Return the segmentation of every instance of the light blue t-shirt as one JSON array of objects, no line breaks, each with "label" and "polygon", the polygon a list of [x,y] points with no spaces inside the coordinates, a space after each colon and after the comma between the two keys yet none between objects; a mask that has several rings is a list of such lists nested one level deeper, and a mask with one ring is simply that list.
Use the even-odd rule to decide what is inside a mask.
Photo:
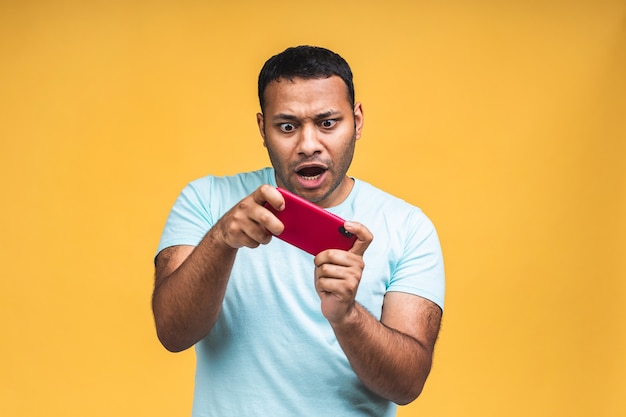
[{"label": "light blue t-shirt", "polygon": [[[320,309],[320,300],[315,290],[313,256],[274,237],[270,243],[254,249],[243,248],[238,251],[219,318],[208,336],[196,344],[197,363],[193,411],[193,417],[269,416],[278,417],[359,416],[395,416],[396,405],[369,391],[354,373],[331,328]],[[363,256],[366,267],[355,299],[380,320],[384,294],[389,291],[410,293],[429,299],[443,308],[444,294],[444,272],[440,244],[434,227],[421,210],[356,178],[354,186],[346,201],[328,210],[343,218],[363,223],[373,234],[374,239]],[[276,185],[273,168],[226,177],[209,176],[192,182],[181,193],[169,215],[157,252],[174,245],[197,245],[207,232],[224,213],[262,184]]]}]

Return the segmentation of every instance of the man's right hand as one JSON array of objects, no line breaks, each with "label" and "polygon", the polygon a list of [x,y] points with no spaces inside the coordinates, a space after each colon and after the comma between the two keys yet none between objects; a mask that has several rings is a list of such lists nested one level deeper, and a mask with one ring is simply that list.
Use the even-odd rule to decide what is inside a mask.
[{"label": "man's right hand", "polygon": [[255,248],[262,244],[268,244],[273,234],[278,235],[285,229],[281,221],[269,210],[263,205],[267,202],[279,211],[283,209],[285,202],[283,197],[275,187],[266,184],[261,186],[238,203],[222,216],[214,226],[223,243],[235,249],[243,247]]}]

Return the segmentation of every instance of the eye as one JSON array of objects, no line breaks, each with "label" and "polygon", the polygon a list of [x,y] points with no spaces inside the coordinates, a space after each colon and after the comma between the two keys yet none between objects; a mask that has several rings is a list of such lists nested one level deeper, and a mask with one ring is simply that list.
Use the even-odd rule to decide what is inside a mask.
[{"label": "eye", "polygon": [[295,125],[291,123],[282,123],[280,124],[279,125],[279,129],[284,132],[287,133],[293,132],[295,129]]},{"label": "eye", "polygon": [[321,122],[321,126],[325,128],[332,128],[337,122],[337,120],[331,119],[326,119]]}]

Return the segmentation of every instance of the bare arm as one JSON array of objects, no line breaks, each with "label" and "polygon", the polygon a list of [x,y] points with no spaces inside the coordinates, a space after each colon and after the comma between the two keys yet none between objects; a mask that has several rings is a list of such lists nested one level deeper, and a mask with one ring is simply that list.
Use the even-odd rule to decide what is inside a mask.
[{"label": "bare arm", "polygon": [[[441,309],[430,301],[407,293],[391,292],[386,295],[381,323],[361,306],[356,303],[353,316],[340,325],[333,326],[336,335],[354,370],[365,385],[381,396],[400,404],[407,404],[417,398],[421,392],[431,368],[434,346],[438,332],[441,315]],[[386,323],[393,322],[395,327]]]},{"label": "bare arm", "polygon": [[430,301],[414,295],[392,291],[385,296],[381,320],[379,321],[354,300],[364,265],[361,257],[373,237],[361,224],[347,229],[357,235],[358,239],[351,252],[325,251],[316,257],[316,286],[322,302],[322,311],[332,326],[339,342],[356,374],[369,389],[381,396],[399,404],[408,404],[420,395],[431,368],[433,352],[439,329],[442,312],[439,307]]},{"label": "bare arm", "polygon": [[169,351],[182,351],[192,346],[208,334],[219,316],[228,281],[238,248],[243,247],[256,247],[269,242],[271,238],[269,231],[281,233],[283,225],[263,205],[266,201],[278,208],[284,204],[283,198],[272,186],[262,186],[225,214],[204,237],[197,247],[187,246],[176,246],[165,249],[158,254],[156,261],[155,283],[152,304],[157,332],[160,341]]},{"label": "bare arm", "polygon": [[214,232],[209,232],[197,248],[189,246],[177,246],[164,249],[157,257],[155,280],[155,286],[153,294],[153,310],[158,338],[168,350],[175,352],[184,350],[191,346],[208,334],[219,314],[236,250],[219,243]]}]

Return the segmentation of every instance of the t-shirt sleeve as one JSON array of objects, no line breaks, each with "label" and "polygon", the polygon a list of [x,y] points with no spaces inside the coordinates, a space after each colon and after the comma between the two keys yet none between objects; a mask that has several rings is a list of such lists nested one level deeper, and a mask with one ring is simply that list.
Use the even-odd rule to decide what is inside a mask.
[{"label": "t-shirt sleeve", "polygon": [[417,211],[414,215],[413,221],[408,223],[414,225],[407,234],[403,252],[395,267],[387,291],[405,292],[423,297],[437,304],[443,309],[445,292],[445,278],[442,251],[436,229],[432,223],[421,211]]},{"label": "t-shirt sleeve", "polygon": [[214,223],[212,216],[206,205],[209,196],[201,196],[197,187],[192,182],[182,190],[169,213],[157,250],[156,254],[168,247],[180,245],[188,245],[197,246],[202,239]]}]

